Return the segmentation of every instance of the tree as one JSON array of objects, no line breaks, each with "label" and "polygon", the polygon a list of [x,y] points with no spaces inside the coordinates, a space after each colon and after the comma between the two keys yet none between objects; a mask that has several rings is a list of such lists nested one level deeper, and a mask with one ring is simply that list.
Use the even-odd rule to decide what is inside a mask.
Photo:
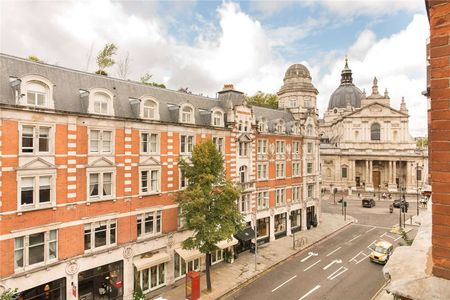
[{"label": "tree", "polygon": [[124,80],[127,79],[128,76],[130,72],[130,64],[129,53],[127,52],[126,56],[122,57],[121,57],[117,63],[118,70],[117,73],[120,78]]},{"label": "tree", "polygon": [[145,75],[140,78],[141,83],[151,86],[159,87],[161,88],[165,88],[167,87],[163,84],[160,84],[155,82],[151,82],[150,80],[153,75],[151,75],[148,73],[145,74]]},{"label": "tree", "polygon": [[103,75],[107,76],[105,69],[114,65],[115,63],[114,59],[112,58],[116,53],[117,49],[116,44],[112,43],[110,44],[106,44],[103,49],[99,52],[96,59],[99,70],[96,71],[96,74]]},{"label": "tree", "polygon": [[258,91],[255,95],[251,96],[246,95],[245,97],[246,101],[249,105],[253,105],[266,107],[271,108],[278,108],[278,98],[276,94],[266,93],[264,93],[260,91]]},{"label": "tree", "polygon": [[12,289],[8,289],[0,293],[0,300],[10,300],[15,299],[14,296],[17,292],[17,288],[13,290]]},{"label": "tree", "polygon": [[193,231],[193,235],[185,240],[182,244],[184,249],[197,249],[206,255],[206,270],[207,290],[211,291],[210,265],[211,263],[211,252],[218,249],[216,245],[219,241],[230,239],[235,232],[242,228],[242,216],[238,209],[237,202],[240,196],[240,191],[233,185],[231,181],[225,179],[224,170],[224,162],[221,154],[211,140],[207,140],[195,146],[190,160],[180,160],[180,169],[183,173],[188,181],[188,185],[186,189],[178,193],[176,200],[181,210],[185,223],[186,228]]},{"label": "tree", "polygon": [[34,62],[44,62],[36,56],[34,55],[29,55],[27,59]]}]

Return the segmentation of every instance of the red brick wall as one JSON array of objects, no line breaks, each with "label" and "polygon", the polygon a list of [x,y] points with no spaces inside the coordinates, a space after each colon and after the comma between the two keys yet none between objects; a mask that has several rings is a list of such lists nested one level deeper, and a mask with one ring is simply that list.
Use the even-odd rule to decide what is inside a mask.
[{"label": "red brick wall", "polygon": [[431,110],[429,115],[430,119],[429,135],[430,143],[430,167],[433,196],[433,205],[432,216],[433,220],[432,235],[433,274],[439,277],[450,279],[450,34],[450,3],[446,1],[426,1],[430,22],[429,62]]}]

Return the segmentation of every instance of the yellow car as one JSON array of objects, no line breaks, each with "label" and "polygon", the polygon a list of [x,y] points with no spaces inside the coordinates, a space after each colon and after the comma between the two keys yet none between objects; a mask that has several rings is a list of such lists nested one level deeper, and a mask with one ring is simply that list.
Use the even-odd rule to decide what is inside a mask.
[{"label": "yellow car", "polygon": [[376,242],[374,246],[372,247],[372,251],[370,255],[369,256],[371,261],[377,263],[382,264],[386,264],[390,256],[392,255],[393,251],[393,245],[386,241],[383,240]]}]

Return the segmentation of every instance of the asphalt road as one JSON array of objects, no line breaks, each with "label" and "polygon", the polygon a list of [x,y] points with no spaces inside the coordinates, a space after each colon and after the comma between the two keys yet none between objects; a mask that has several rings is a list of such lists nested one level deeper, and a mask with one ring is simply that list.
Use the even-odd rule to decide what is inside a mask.
[{"label": "asphalt road", "polygon": [[[370,299],[383,285],[385,281],[382,272],[382,266],[371,262],[368,257],[371,251],[369,247],[376,241],[381,239],[391,242],[396,247],[402,240],[400,236],[389,232],[393,224],[398,224],[399,209],[395,209],[393,214],[388,213],[390,201],[377,202],[376,206],[372,208],[361,208],[361,200],[348,200],[347,213],[357,218],[358,222],[349,226],[341,231],[311,248],[299,253],[234,293],[225,299],[270,299],[285,300],[322,299]],[[341,213],[341,206],[333,204],[332,197],[330,202],[325,198],[322,203],[324,212]],[[410,235],[416,234],[413,231]]]}]

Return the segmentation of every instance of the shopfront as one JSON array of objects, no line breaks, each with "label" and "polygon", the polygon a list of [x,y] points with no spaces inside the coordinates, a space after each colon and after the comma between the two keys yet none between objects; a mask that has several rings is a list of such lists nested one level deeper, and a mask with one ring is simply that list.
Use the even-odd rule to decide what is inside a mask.
[{"label": "shopfront", "polygon": [[49,282],[16,294],[12,299],[23,300],[66,300],[66,278],[60,278],[60,279]]},{"label": "shopfront", "polygon": [[186,249],[179,248],[175,249],[174,260],[174,275],[175,279],[178,279],[184,277],[186,273],[193,271],[200,271],[201,268],[201,264],[200,260],[203,255],[199,250],[195,249],[188,250]]},{"label": "shopfront", "polygon": [[293,233],[301,230],[301,209],[297,209],[299,210],[295,210],[291,211],[291,232]]},{"label": "shopfront", "polygon": [[123,299],[123,261],[118,261],[113,263],[101,266],[78,273],[78,278],[79,300],[119,300]]},{"label": "shopfront", "polygon": [[307,229],[309,229],[313,226],[315,218],[315,207],[313,206],[308,206],[306,210],[306,221]]},{"label": "shopfront", "polygon": [[286,213],[282,213],[274,216],[274,227],[275,239],[277,239],[286,236],[287,222]]},{"label": "shopfront", "polygon": [[240,253],[248,250],[251,249],[252,245],[252,240],[255,236],[255,232],[254,231],[251,227],[247,227],[247,228],[237,232],[235,236],[238,241],[239,241],[235,249],[236,253]]},{"label": "shopfront", "polygon": [[236,238],[232,237],[230,239],[221,241],[215,245],[219,248],[211,253],[211,265],[213,265],[220,262],[225,260],[230,263],[233,261],[234,253],[234,247],[237,243],[238,245],[238,240]]},{"label": "shopfront", "polygon": [[166,285],[166,272],[167,264],[170,260],[170,255],[164,252],[158,252],[154,253],[147,253],[142,255],[134,260],[134,264],[135,270],[134,276],[135,288],[138,287],[145,293],[149,292],[162,287]]},{"label": "shopfront", "polygon": [[261,244],[268,242],[269,242],[270,238],[270,218],[268,217],[260,219],[257,220],[257,237],[258,245]]}]

